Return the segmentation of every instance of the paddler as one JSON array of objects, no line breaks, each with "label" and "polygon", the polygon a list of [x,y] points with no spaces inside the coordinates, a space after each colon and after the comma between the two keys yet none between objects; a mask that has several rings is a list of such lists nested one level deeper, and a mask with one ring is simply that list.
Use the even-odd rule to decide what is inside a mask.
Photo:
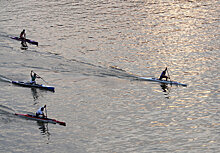
[{"label": "paddler", "polygon": [[46,109],[46,105],[44,105],[44,106],[39,108],[36,113],[36,117],[41,117],[45,118],[46,116],[44,114],[44,109]]},{"label": "paddler", "polygon": [[20,38],[23,39],[27,38],[26,37],[25,29],[23,29],[23,30],[20,34]]},{"label": "paddler", "polygon": [[35,72],[34,73],[32,69],[30,74],[31,78],[30,83],[32,84],[36,84],[36,80],[35,82],[36,78],[41,78],[38,76],[37,75]]},{"label": "paddler", "polygon": [[160,77],[159,80],[163,80],[161,79],[166,78],[166,82],[169,77],[167,75],[166,77],[167,66],[163,72],[162,72]]},{"label": "paddler", "polygon": [[27,47],[27,45],[26,40],[25,42],[26,36],[25,29],[23,29],[23,30],[20,34],[21,43],[22,47]]}]

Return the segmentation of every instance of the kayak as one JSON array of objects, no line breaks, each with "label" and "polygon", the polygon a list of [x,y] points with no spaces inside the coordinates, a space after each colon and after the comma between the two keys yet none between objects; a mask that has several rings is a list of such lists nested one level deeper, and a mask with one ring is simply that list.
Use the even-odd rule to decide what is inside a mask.
[{"label": "kayak", "polygon": [[43,85],[44,84],[32,84],[29,82],[14,81],[12,81],[12,85],[13,84],[25,87],[38,88],[46,90],[49,90],[55,92],[55,87]]},{"label": "kayak", "polygon": [[150,78],[142,77],[138,77],[138,80],[149,81],[157,82],[161,83],[166,84],[176,85],[187,86],[187,84],[180,83],[175,81],[172,81],[160,80],[157,78]]},{"label": "kayak", "polygon": [[9,37],[12,39],[20,41],[25,41],[31,44],[36,45],[38,46],[38,42],[28,39],[23,39],[19,37]]},{"label": "kayak", "polygon": [[39,121],[47,123],[59,124],[65,126],[66,126],[66,123],[61,121],[59,121],[55,119],[46,118],[40,117],[35,116],[37,115],[25,114],[19,114],[15,113],[15,115],[26,118],[27,119]]}]

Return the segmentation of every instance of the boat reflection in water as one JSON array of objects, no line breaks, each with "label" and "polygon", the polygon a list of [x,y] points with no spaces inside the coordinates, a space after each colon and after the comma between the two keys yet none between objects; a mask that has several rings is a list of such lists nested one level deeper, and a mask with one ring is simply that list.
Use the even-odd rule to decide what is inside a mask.
[{"label": "boat reflection in water", "polygon": [[47,92],[46,90],[43,90],[35,88],[31,88],[31,92],[34,100],[34,105],[38,104],[40,102],[38,101],[40,97],[43,97],[43,94]]},{"label": "boat reflection in water", "polygon": [[[50,135],[51,135],[49,131],[48,124],[49,123],[40,122],[42,121],[37,121],[37,123],[41,132],[42,135],[47,136],[47,140],[49,141],[50,139]],[[48,141],[48,143],[49,143],[49,142]]]},{"label": "boat reflection in water", "polygon": [[165,96],[167,96],[165,98],[169,99],[171,97],[169,96],[170,90],[171,88],[167,86],[169,85],[166,84],[162,84],[160,85],[163,91]]},{"label": "boat reflection in water", "polygon": [[35,102],[34,104],[35,105],[39,102],[36,102],[38,100],[39,96],[36,88],[31,88],[32,95]]}]

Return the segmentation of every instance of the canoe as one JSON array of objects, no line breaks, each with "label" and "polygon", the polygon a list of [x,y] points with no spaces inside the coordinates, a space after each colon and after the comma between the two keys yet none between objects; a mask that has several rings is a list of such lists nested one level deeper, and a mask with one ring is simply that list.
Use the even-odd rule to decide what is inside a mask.
[{"label": "canoe", "polygon": [[159,82],[160,83],[167,84],[176,85],[187,86],[187,84],[180,83],[175,81],[173,81],[167,80],[169,81],[164,80],[160,80],[157,78],[150,78],[142,77],[138,77],[138,80],[147,81]]},{"label": "canoe", "polygon": [[41,84],[32,84],[29,82],[14,81],[12,81],[12,84],[18,85],[23,87],[38,88],[51,91],[54,92],[55,92],[55,87],[45,85]]},{"label": "canoe", "polygon": [[25,41],[31,44],[36,45],[38,46],[38,42],[28,39],[23,39],[19,37],[9,37],[12,39],[20,41]]},{"label": "canoe", "polygon": [[27,119],[39,121],[47,123],[59,124],[65,126],[66,126],[66,123],[61,121],[59,121],[55,119],[46,118],[40,117],[35,116],[37,115],[25,114],[18,114],[16,113],[14,114],[20,117],[26,118]]}]

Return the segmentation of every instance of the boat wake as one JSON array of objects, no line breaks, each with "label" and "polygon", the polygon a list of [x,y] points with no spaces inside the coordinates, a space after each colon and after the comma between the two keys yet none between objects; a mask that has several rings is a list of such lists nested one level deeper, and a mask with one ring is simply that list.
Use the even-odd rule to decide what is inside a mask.
[{"label": "boat wake", "polygon": [[8,78],[4,76],[0,75],[0,81],[2,81],[12,83],[12,82],[13,81]]},{"label": "boat wake", "polygon": [[13,109],[3,105],[0,105],[0,114],[13,114],[15,111]]},{"label": "boat wake", "polygon": [[2,105],[0,105],[0,123],[4,123],[5,124],[9,123],[13,121],[13,116],[15,115],[13,115],[15,111],[12,109],[6,106]]}]

